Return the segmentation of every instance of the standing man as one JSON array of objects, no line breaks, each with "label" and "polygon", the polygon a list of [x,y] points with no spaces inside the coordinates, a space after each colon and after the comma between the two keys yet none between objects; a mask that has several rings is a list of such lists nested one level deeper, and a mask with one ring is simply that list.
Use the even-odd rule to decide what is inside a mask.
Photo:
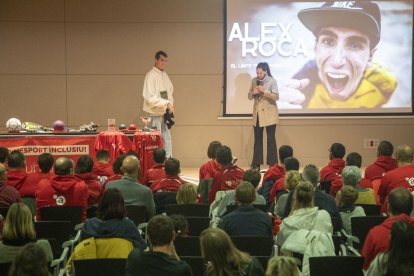
[{"label": "standing man", "polygon": [[171,125],[166,125],[164,118],[164,114],[170,115],[174,115],[174,108],[173,106],[174,102],[172,94],[173,94],[173,85],[165,71],[168,55],[162,51],[158,51],[155,55],[155,62],[153,67],[147,74],[145,78],[143,90],[143,111],[148,113],[151,117],[151,121],[152,127],[155,127],[161,132],[163,144],[168,158],[172,156],[172,146],[170,129]]}]

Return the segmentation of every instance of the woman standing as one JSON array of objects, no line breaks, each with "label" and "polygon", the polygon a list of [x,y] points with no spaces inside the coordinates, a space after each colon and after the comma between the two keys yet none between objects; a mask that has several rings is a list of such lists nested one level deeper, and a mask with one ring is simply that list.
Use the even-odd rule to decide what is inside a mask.
[{"label": "woman standing", "polygon": [[260,166],[263,162],[263,128],[266,127],[267,139],[267,165],[271,166],[278,162],[277,157],[275,133],[276,133],[276,125],[279,121],[278,108],[276,102],[279,98],[278,88],[276,80],[272,77],[268,63],[264,62],[260,62],[256,68],[257,77],[253,78],[250,90],[248,94],[248,99],[254,100],[253,115],[254,141],[254,148],[253,159],[251,165],[251,169],[260,169]]}]

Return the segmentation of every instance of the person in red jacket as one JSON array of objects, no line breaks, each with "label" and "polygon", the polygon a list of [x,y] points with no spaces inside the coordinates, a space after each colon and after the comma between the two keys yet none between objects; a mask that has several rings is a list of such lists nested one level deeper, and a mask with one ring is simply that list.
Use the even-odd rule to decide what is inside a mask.
[{"label": "person in red jacket", "polygon": [[395,221],[401,220],[405,220],[409,222],[414,226],[414,218],[410,217],[413,207],[413,196],[406,188],[397,188],[390,193],[388,201],[388,210],[387,212],[389,217],[380,225],[376,226],[369,231],[364,243],[361,254],[365,259],[364,264],[364,269],[368,269],[371,262],[379,252],[384,252],[388,249],[390,232],[392,225]]},{"label": "person in red jacket", "polygon": [[165,165],[165,171],[166,177],[160,180],[153,183],[150,188],[154,192],[178,192],[180,186],[186,183],[184,180],[179,177],[180,169],[180,163],[178,159],[172,158],[170,158],[166,160]]},{"label": "person in red jacket", "polygon": [[[346,166],[355,166],[361,169],[362,161],[362,157],[359,153],[355,152],[352,152],[348,154],[346,158]],[[371,189],[373,188],[371,180],[364,177],[363,179],[362,177],[358,186],[361,188],[367,188]]]},{"label": "person in red jacket", "polygon": [[9,153],[7,158],[8,168],[7,180],[6,184],[12,186],[18,190],[21,197],[34,197],[37,183],[38,179],[35,177],[28,177],[26,170],[26,163],[24,154],[20,150],[15,150]]},{"label": "person in red jacket", "polygon": [[216,154],[217,161],[220,165],[220,170],[213,176],[213,180],[210,192],[208,196],[208,204],[213,202],[218,191],[227,190],[234,190],[237,186],[242,180],[244,175],[244,170],[240,168],[232,163],[232,158],[233,160],[231,149],[227,146],[222,146],[217,149]]},{"label": "person in red jacket", "polygon": [[92,173],[96,175],[101,184],[104,184],[105,180],[113,175],[114,175],[113,169],[111,164],[110,163],[110,155],[108,150],[99,150],[96,154],[96,161],[94,165]]},{"label": "person in red jacket", "polygon": [[293,149],[291,146],[287,145],[282,145],[279,149],[279,159],[281,163],[281,166],[277,163],[269,168],[264,175],[263,180],[264,181],[273,181],[273,183],[284,176],[285,174],[284,160],[289,157],[293,157]]},{"label": "person in red jacket", "polygon": [[335,196],[336,192],[341,189],[343,185],[341,177],[342,171],[345,166],[345,161],[342,159],[345,155],[345,146],[340,143],[333,143],[329,150],[329,157],[330,161],[327,166],[323,167],[320,172],[320,181],[331,181],[331,195]]},{"label": "person in red jacket", "polygon": [[88,206],[94,205],[98,203],[102,193],[102,187],[97,178],[92,172],[93,167],[94,163],[92,158],[88,155],[82,155],[78,160],[76,164],[75,171],[75,177],[79,180],[83,181],[87,185],[89,194],[88,201]]},{"label": "person in red jacket", "polygon": [[[271,190],[269,196],[269,202],[272,203],[274,202],[278,192],[280,191],[287,190],[286,186],[285,185],[285,173],[283,176],[276,181]],[[286,171],[286,173],[293,170],[295,171],[299,171],[299,166],[300,168],[299,162],[296,158],[292,157],[289,157],[284,159],[284,167]]]},{"label": "person in red jacket", "polygon": [[114,175],[106,179],[104,183],[102,188],[104,190],[106,186],[109,182],[122,179],[124,173],[121,168],[122,168],[122,164],[127,155],[121,155],[117,157],[113,163],[113,169]]},{"label": "person in red jacket", "polygon": [[40,171],[38,172],[28,173],[28,177],[34,180],[32,181],[37,183],[42,179],[47,178],[51,178],[53,174],[51,171],[52,168],[54,163],[54,158],[52,154],[48,153],[43,153],[41,154],[40,154],[37,160],[37,161]]},{"label": "person in red jacket", "polygon": [[372,164],[368,165],[365,171],[364,178],[372,181],[373,179],[382,178],[385,173],[396,168],[397,168],[397,161],[392,157],[393,151],[393,145],[388,141],[381,141],[378,146],[377,151],[377,157],[376,161]]},{"label": "person in red jacket", "polygon": [[82,221],[86,221],[86,216],[87,200],[89,196],[87,185],[82,181],[77,179],[74,175],[74,165],[72,160],[65,157],[61,157],[56,160],[54,167],[55,176],[50,179],[44,179],[39,182],[36,191],[36,213],[37,221],[41,221],[40,208],[50,206],[83,206]]},{"label": "person in red jacket", "polygon": [[0,147],[0,163],[5,164],[8,156],[9,155],[9,151],[8,148],[4,147]]},{"label": "person in red jacket", "polygon": [[17,190],[13,187],[5,183],[7,178],[7,170],[6,166],[2,163],[0,163],[0,207],[9,207],[14,203],[19,202],[23,201],[22,200]]},{"label": "person in red jacket", "polygon": [[199,170],[199,178],[200,182],[203,179],[209,178],[213,178],[214,174],[221,168],[216,160],[216,152],[219,147],[222,146],[221,142],[217,141],[212,141],[209,145],[207,152],[207,155],[210,160],[202,165]]},{"label": "person in red jacket", "polygon": [[154,183],[166,177],[165,169],[164,167],[164,163],[166,160],[166,151],[162,148],[158,148],[153,151],[153,159],[155,163],[152,167],[145,172],[143,177],[141,183],[147,186],[151,186]]}]

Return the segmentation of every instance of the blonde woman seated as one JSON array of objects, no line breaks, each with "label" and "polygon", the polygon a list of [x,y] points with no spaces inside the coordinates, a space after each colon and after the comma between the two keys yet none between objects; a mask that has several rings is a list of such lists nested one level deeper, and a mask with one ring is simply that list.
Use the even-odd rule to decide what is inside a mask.
[{"label": "blonde woman seated", "polygon": [[274,257],[270,259],[269,259],[267,268],[266,272],[266,276],[300,276],[300,272],[298,268],[297,264],[294,258],[285,256],[280,256],[278,257]]},{"label": "blonde woman seated", "polygon": [[47,261],[50,262],[53,257],[52,251],[49,242],[46,240],[40,240],[36,241],[36,235],[33,223],[33,218],[29,208],[24,203],[13,203],[9,209],[8,212],[3,229],[3,239],[0,243],[0,263],[11,263],[22,248],[28,243],[35,242],[43,249],[47,257]]},{"label": "blonde woman seated", "polygon": [[264,271],[260,263],[256,258],[249,256],[249,254],[239,251],[234,245],[230,238],[223,230],[216,228],[210,228],[203,231],[200,236],[201,253],[205,261],[207,261],[206,276],[214,275],[215,276],[225,276],[229,275],[238,276],[244,275],[245,276],[259,276],[264,275]]},{"label": "blonde woman seated", "polygon": [[197,190],[195,185],[190,183],[186,183],[182,185],[181,185],[177,193],[176,198],[178,204],[197,204],[198,202],[198,195]]},{"label": "blonde woman seated", "polygon": [[[286,173],[285,178],[285,182],[284,184],[287,189],[289,192],[293,192],[298,184],[301,180],[301,174],[297,171],[290,171]],[[274,211],[275,215],[279,218],[282,218],[285,208],[289,193],[286,193],[279,197],[276,202]]]},{"label": "blonde woman seated", "polygon": [[332,233],[333,229],[332,228],[331,218],[328,212],[324,210],[319,210],[318,207],[314,207],[313,203],[314,187],[310,182],[302,181],[296,186],[293,197],[293,207],[289,216],[285,218],[280,226],[280,231],[277,236],[277,245],[282,246],[288,237],[295,231],[300,229],[315,230],[325,233]]}]

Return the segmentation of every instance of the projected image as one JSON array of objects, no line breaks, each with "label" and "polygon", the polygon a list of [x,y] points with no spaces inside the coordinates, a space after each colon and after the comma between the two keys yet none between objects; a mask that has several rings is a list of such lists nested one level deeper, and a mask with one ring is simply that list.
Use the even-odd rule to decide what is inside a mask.
[{"label": "projected image", "polygon": [[413,7],[412,1],[352,1],[330,2],[289,2],[261,0],[227,0],[227,21],[226,29],[227,51],[226,68],[225,115],[251,115],[252,103],[247,97],[252,78],[256,76],[256,65],[261,62],[267,62],[279,88],[279,98],[277,102],[280,114],[365,114],[380,113],[391,114],[412,112],[412,39]]}]

